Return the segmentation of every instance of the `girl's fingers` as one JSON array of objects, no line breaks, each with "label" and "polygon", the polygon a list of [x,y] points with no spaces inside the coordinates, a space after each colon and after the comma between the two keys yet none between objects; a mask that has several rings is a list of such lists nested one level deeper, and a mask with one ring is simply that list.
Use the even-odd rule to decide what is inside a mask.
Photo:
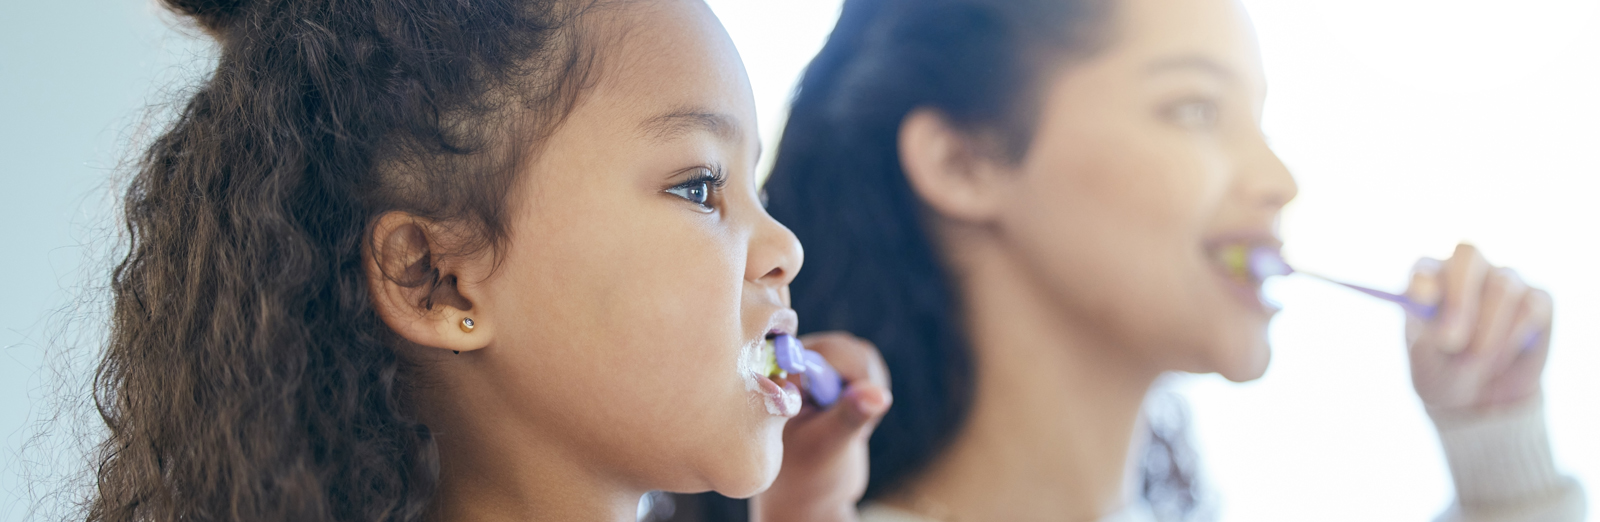
[{"label": "girl's fingers", "polygon": [[1439,315],[1432,329],[1436,335],[1439,349],[1446,354],[1460,353],[1468,347],[1474,333],[1479,315],[1483,285],[1490,268],[1487,262],[1475,247],[1460,243],[1450,259],[1446,261],[1443,273],[1444,278],[1443,301]]},{"label": "girl's fingers", "polygon": [[803,346],[823,356],[839,373],[848,386],[860,381],[866,381],[887,389],[889,384],[886,366],[873,345],[866,341],[846,333],[838,332],[824,332],[800,337]]},{"label": "girl's fingers", "polygon": [[797,418],[790,423],[793,439],[785,443],[806,454],[817,456],[829,455],[846,449],[850,443],[868,434],[892,403],[886,367],[875,348],[864,340],[843,333],[824,333],[805,336],[802,341],[806,348],[821,354],[839,373],[845,382],[845,389],[833,407]]},{"label": "girl's fingers", "polygon": [[820,413],[797,429],[799,434],[819,452],[829,448],[845,446],[859,437],[865,437],[888,410],[892,402],[889,390],[867,382],[859,382],[852,385],[842,393],[838,402],[833,407]]},{"label": "girl's fingers", "polygon": [[1467,352],[1472,356],[1498,362],[1509,354],[1514,354],[1516,349],[1510,340],[1527,288],[1518,275],[1510,268],[1492,268],[1486,273],[1480,301],[1479,312]]}]

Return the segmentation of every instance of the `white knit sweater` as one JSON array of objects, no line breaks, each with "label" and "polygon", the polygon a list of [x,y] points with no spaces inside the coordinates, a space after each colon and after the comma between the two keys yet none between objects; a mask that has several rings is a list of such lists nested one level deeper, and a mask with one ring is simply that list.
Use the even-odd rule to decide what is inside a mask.
[{"label": "white knit sweater", "polygon": [[[1464,416],[1432,414],[1451,472],[1457,496],[1451,507],[1437,518],[1437,522],[1582,522],[1585,518],[1586,507],[1583,489],[1574,479],[1562,475],[1556,470],[1551,454],[1542,401],[1536,400],[1522,407],[1490,415]],[[867,504],[860,513],[862,522],[983,522],[979,521],[943,521],[882,504]],[[1148,506],[1138,504],[1103,518],[1099,522],[1158,522]]]}]

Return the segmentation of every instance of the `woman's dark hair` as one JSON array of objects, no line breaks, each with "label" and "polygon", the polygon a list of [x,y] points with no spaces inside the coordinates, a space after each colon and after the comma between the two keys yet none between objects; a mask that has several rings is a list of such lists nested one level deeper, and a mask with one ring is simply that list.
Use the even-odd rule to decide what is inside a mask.
[{"label": "woman's dark hair", "polygon": [[[871,437],[868,500],[893,492],[935,459],[961,428],[970,409],[975,377],[956,292],[924,221],[925,209],[907,182],[899,160],[897,141],[902,120],[915,109],[931,108],[972,135],[985,139],[999,160],[1020,162],[1031,143],[1042,77],[1059,64],[1089,56],[1107,41],[1111,4],[1105,0],[846,0],[837,24],[824,47],[806,69],[793,102],[766,191],[771,214],[794,232],[806,249],[806,265],[792,284],[793,303],[807,331],[844,330],[876,343],[889,367],[896,401]],[[1175,423],[1153,418],[1152,443],[1145,462],[1144,495],[1165,519],[1185,518],[1197,504],[1181,412]],[[742,519],[744,508],[737,503],[704,494],[696,498],[678,498],[675,509],[710,519]]]},{"label": "woman's dark hair", "polygon": [[[567,115],[593,66],[574,22],[584,7],[559,0],[165,0],[169,8],[193,18],[218,44],[219,62],[141,159],[124,196],[127,250],[112,275],[112,334],[95,378],[95,403],[110,433],[96,458],[96,485],[83,517],[92,522],[167,520],[406,521],[423,518],[438,480],[435,443],[412,409],[415,371],[394,350],[397,339],[373,311],[363,259],[371,224],[381,213],[400,211],[463,230],[477,240],[464,249],[498,248],[505,235],[506,196],[528,145],[540,143]],[[404,284],[441,284],[435,270],[430,277]]]}]

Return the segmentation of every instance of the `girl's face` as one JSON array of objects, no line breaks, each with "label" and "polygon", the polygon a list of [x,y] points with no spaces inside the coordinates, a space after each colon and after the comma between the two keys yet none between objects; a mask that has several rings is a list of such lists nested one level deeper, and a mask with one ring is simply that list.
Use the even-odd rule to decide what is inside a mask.
[{"label": "girl's face", "polygon": [[741,496],[757,493],[775,478],[781,458],[781,431],[798,397],[766,394],[748,364],[770,331],[797,332],[796,317],[788,306],[787,286],[801,266],[803,254],[796,237],[764,212],[753,172],[760,150],[752,91],[737,52],[715,16],[700,0],[602,3],[586,17],[585,38],[597,46],[595,78],[562,126],[545,142],[511,196],[510,240],[492,276],[482,281],[460,281],[463,295],[475,296],[470,314],[490,338],[485,349],[443,358],[452,392],[449,406],[472,411],[437,412],[481,432],[473,440],[509,442],[504,459],[530,471],[558,469],[576,483],[590,480],[634,490],[715,491]]},{"label": "girl's face", "polygon": [[1257,286],[1235,280],[1214,256],[1217,247],[1230,242],[1277,244],[1275,224],[1281,208],[1297,194],[1295,182],[1264,140],[1258,125],[1266,89],[1252,28],[1241,7],[1232,0],[1118,0],[1111,18],[1108,44],[1098,54],[1045,78],[1038,127],[1002,218],[1008,238],[1070,317],[1083,318],[1101,337],[1164,370],[1218,372],[1233,380],[1253,379],[1263,373],[1270,353],[1264,331],[1275,310],[1260,299]]}]

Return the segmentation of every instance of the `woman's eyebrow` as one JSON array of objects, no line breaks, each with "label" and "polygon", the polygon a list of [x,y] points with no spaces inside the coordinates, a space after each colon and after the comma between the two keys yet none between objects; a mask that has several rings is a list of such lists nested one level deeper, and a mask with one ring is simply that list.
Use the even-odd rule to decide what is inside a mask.
[{"label": "woman's eyebrow", "polygon": [[730,142],[743,142],[744,132],[735,119],[725,114],[707,110],[689,108],[691,109],[677,109],[645,120],[640,126],[640,130],[644,135],[659,141],[672,141],[692,132],[708,132]]},{"label": "woman's eyebrow", "polygon": [[1210,74],[1226,81],[1233,81],[1238,79],[1238,74],[1231,68],[1208,57],[1197,55],[1184,55],[1159,59],[1153,62],[1145,68],[1146,74],[1153,75],[1176,70],[1194,70]]}]

